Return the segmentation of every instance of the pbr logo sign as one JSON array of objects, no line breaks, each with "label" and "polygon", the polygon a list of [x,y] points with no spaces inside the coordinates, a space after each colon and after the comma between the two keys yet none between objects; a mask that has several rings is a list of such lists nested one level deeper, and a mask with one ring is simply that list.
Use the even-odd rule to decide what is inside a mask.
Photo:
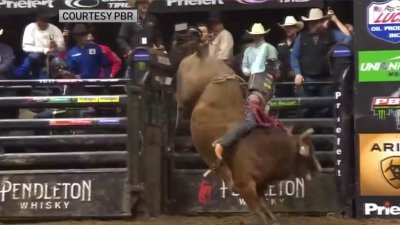
[{"label": "pbr logo sign", "polygon": [[400,0],[391,0],[386,2],[373,2],[369,5],[367,13],[368,23],[368,30],[370,34],[376,38],[392,43],[397,44],[395,43],[400,43]]}]

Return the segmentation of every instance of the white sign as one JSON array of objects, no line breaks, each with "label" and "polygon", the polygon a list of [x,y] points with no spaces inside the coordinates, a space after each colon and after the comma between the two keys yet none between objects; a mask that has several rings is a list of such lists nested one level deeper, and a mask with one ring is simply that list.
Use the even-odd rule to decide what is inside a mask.
[{"label": "white sign", "polygon": [[17,0],[19,1],[11,0],[0,0],[0,8],[35,8],[45,6],[49,8],[54,8],[54,6],[53,4],[54,0]]},{"label": "white sign", "polygon": [[364,205],[364,209],[365,215],[372,215],[373,212],[377,213],[375,214],[380,216],[383,215],[389,216],[392,215],[400,215],[400,207],[398,206],[390,206],[390,204],[388,204],[384,206],[378,206],[377,204],[373,203],[365,203]]},{"label": "white sign", "polygon": [[223,5],[225,1],[221,0],[167,0],[167,6],[193,6],[210,5]]},{"label": "white sign", "polygon": [[133,23],[137,22],[137,10],[127,10],[105,9],[102,10],[98,9],[93,9],[91,10],[60,10],[58,15],[60,23]]}]

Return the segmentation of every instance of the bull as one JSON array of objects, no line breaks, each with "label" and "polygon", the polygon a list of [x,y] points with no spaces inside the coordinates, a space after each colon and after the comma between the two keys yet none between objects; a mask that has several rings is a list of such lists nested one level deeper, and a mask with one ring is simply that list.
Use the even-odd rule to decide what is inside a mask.
[{"label": "bull", "polygon": [[230,190],[239,194],[245,201],[248,207],[267,225],[271,219],[276,225],[277,219],[267,206],[264,193],[268,186],[294,176],[310,179],[312,175],[321,171],[320,165],[314,154],[314,147],[311,141],[310,136],[312,128],[299,135],[294,135],[282,128],[255,128],[234,146],[221,164],[217,164],[218,161],[211,144],[244,119],[244,101],[243,83],[228,65],[215,57],[209,55],[207,43],[198,43],[195,53],[185,57],[179,65],[177,76],[177,103],[179,108],[183,109],[190,118],[190,127],[192,138],[195,148],[208,165],[224,180]]}]

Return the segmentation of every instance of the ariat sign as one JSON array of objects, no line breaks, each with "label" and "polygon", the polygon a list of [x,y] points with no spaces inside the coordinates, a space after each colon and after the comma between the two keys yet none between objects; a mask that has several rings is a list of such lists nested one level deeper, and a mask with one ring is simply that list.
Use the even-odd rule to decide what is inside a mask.
[{"label": "ariat sign", "polygon": [[400,1],[396,0],[391,0],[386,2],[373,2],[369,5],[367,14],[368,20],[368,30],[375,38],[383,40],[387,42],[394,43],[400,43]]},{"label": "ariat sign", "polygon": [[383,216],[400,215],[400,207],[398,206],[390,206],[390,203],[386,202],[384,206],[380,206],[374,203],[365,203],[364,206],[364,214],[367,215],[376,215]]},{"label": "ariat sign", "polygon": [[167,0],[167,5],[170,6],[193,6],[210,5],[223,5],[224,3],[224,1],[222,0]]},{"label": "ariat sign", "polygon": [[400,50],[387,50],[385,51],[360,51],[358,54],[359,63],[358,74],[358,78],[359,82],[400,82]]},{"label": "ariat sign", "polygon": [[359,171],[360,177],[359,188],[361,196],[398,196],[400,192],[400,141],[399,143],[400,134],[396,133],[388,133],[384,134],[359,134]]}]

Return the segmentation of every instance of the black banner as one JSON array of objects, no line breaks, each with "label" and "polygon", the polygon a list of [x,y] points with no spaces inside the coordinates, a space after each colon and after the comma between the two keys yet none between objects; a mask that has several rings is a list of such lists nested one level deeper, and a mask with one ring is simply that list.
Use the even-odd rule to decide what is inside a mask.
[{"label": "black banner", "polygon": [[[286,8],[319,7],[323,7],[323,0],[152,0],[150,7],[150,11],[156,13],[165,13],[188,12],[199,11],[222,10],[240,10],[263,9]],[[0,0],[0,15],[23,14],[35,12],[36,9],[44,7],[56,12],[60,9],[80,9],[84,10],[93,9],[123,9],[132,8],[127,2],[127,0],[66,0],[62,1],[58,0]]]},{"label": "black banner", "polygon": [[[224,212],[228,213],[237,212],[248,212],[248,208],[244,200],[239,194],[230,192],[224,182],[214,174],[209,175],[203,179],[202,174],[193,172],[187,170],[182,173],[175,173],[172,177],[173,183],[178,184],[172,191],[172,197],[176,202],[171,209],[173,212],[177,212],[185,214],[202,213],[219,213]],[[282,212],[286,213],[291,212],[301,213],[312,212],[318,212],[322,213],[331,212],[336,209],[337,205],[336,194],[326,194],[335,192],[335,178],[330,174],[321,174],[316,177],[310,182],[305,181],[304,179],[296,178],[278,183],[270,186],[265,192],[265,197],[267,204],[271,207],[274,212]]]},{"label": "black banner", "polygon": [[356,206],[357,217],[398,217],[400,213],[400,202],[392,196],[399,196],[400,182],[397,170],[400,166],[400,150],[398,141],[400,128],[400,78],[398,57],[400,53],[397,49],[400,42],[400,20],[398,16],[400,12],[400,0],[364,0],[362,1],[354,1],[355,15],[355,74],[357,78],[355,84],[354,91],[355,104],[354,104],[356,143],[357,192]]},{"label": "black banner", "polygon": [[55,14],[61,9],[75,9],[79,10],[98,9],[122,9],[133,8],[127,4],[127,0],[63,0],[65,1],[57,0],[17,0],[19,1],[11,0],[0,0],[0,15],[20,14],[33,13],[39,8],[46,8],[52,11],[53,9]]},{"label": "black banner", "polygon": [[315,7],[323,7],[323,0],[153,0],[151,8],[152,12],[160,13],[183,12],[199,11],[222,10],[243,10],[287,8]]},{"label": "black banner", "polygon": [[0,217],[60,217],[67,216],[82,217],[95,216],[99,217],[110,216],[120,216],[123,214],[122,203],[124,196],[124,189],[126,170],[121,168],[120,170],[106,171],[96,170],[78,173],[74,171],[70,172],[66,171],[42,171],[42,173],[31,173],[35,171],[29,171],[25,174],[4,174],[0,175],[1,180],[0,185]]}]

